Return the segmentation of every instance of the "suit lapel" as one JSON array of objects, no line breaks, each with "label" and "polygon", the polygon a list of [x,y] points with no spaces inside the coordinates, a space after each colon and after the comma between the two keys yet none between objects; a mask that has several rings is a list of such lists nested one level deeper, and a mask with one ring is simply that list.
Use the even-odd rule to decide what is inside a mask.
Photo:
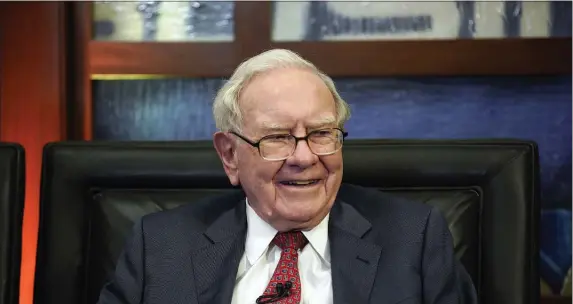
[{"label": "suit lapel", "polygon": [[245,202],[243,199],[235,208],[228,211],[221,216],[205,231],[203,239],[200,244],[194,244],[194,247],[199,249],[193,251],[192,256],[195,278],[195,282],[197,289],[198,303],[230,303],[231,301],[239,262],[244,252],[246,233],[246,225]]},{"label": "suit lapel", "polygon": [[381,253],[381,247],[366,239],[371,228],[370,222],[361,215],[350,205],[338,199],[332,207],[329,224],[329,235],[331,254],[331,264],[334,304],[347,303],[368,303],[369,298],[376,274]]}]

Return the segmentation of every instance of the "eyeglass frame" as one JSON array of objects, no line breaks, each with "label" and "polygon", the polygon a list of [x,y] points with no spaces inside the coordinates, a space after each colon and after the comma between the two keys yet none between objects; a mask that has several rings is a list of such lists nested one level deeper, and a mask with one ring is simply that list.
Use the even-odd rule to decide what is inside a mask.
[{"label": "eyeglass frame", "polygon": [[[234,131],[230,131],[228,132],[238,137],[258,150],[260,157],[268,161],[281,161],[286,159],[291,156],[295,152],[298,145],[298,142],[304,140],[307,144],[310,151],[314,154],[318,156],[326,156],[331,155],[339,151],[342,147],[345,139],[349,133],[340,128],[336,127],[334,128],[326,128],[315,130],[309,132],[303,137],[297,137],[291,134],[281,134],[279,133],[275,134],[271,134],[264,136],[257,141],[253,141],[242,135]],[[273,159],[268,159],[262,156],[260,145],[262,141],[273,136],[277,136],[278,135],[282,135],[289,136],[295,139],[295,143],[293,148],[289,155],[283,158]],[[309,144],[308,140],[311,135],[324,130],[339,130],[342,134],[342,139],[340,148],[332,152],[327,153],[323,154],[318,154],[313,151]]]}]

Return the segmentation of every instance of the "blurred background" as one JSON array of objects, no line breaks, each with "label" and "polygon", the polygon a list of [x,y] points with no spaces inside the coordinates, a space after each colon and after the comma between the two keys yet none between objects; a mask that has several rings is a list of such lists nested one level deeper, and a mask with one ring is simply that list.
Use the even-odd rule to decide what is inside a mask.
[{"label": "blurred background", "polygon": [[298,52],[334,78],[342,96],[351,105],[352,117],[346,126],[351,138],[514,138],[534,140],[539,144],[542,192],[540,267],[542,295],[552,299],[571,295],[572,103],[571,66],[572,2],[548,1],[444,1],[440,2],[310,1],[259,1],[255,2],[185,1],[178,2],[146,1],[133,2],[104,1],[90,2],[1,3],[0,140],[23,142],[28,156],[27,191],[24,230],[21,303],[31,304],[35,250],[41,148],[46,142],[60,140],[208,140],[216,130],[210,109],[216,91],[241,61],[266,49],[280,47]]}]

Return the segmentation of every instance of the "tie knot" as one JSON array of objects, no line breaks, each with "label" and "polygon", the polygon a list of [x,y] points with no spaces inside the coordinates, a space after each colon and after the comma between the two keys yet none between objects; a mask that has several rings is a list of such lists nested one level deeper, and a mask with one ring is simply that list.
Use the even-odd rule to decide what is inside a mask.
[{"label": "tie knot", "polygon": [[289,232],[280,232],[273,238],[273,243],[283,250],[288,248],[296,250],[302,249],[309,242],[301,231],[291,231]]}]

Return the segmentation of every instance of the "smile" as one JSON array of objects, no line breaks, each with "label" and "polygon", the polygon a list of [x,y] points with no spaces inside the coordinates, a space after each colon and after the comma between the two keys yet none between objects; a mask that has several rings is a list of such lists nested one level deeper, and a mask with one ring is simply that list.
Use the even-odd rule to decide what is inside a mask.
[{"label": "smile", "polygon": [[320,180],[318,179],[314,179],[312,180],[297,180],[281,181],[280,184],[282,185],[300,187],[305,187],[314,185],[320,182]]}]

